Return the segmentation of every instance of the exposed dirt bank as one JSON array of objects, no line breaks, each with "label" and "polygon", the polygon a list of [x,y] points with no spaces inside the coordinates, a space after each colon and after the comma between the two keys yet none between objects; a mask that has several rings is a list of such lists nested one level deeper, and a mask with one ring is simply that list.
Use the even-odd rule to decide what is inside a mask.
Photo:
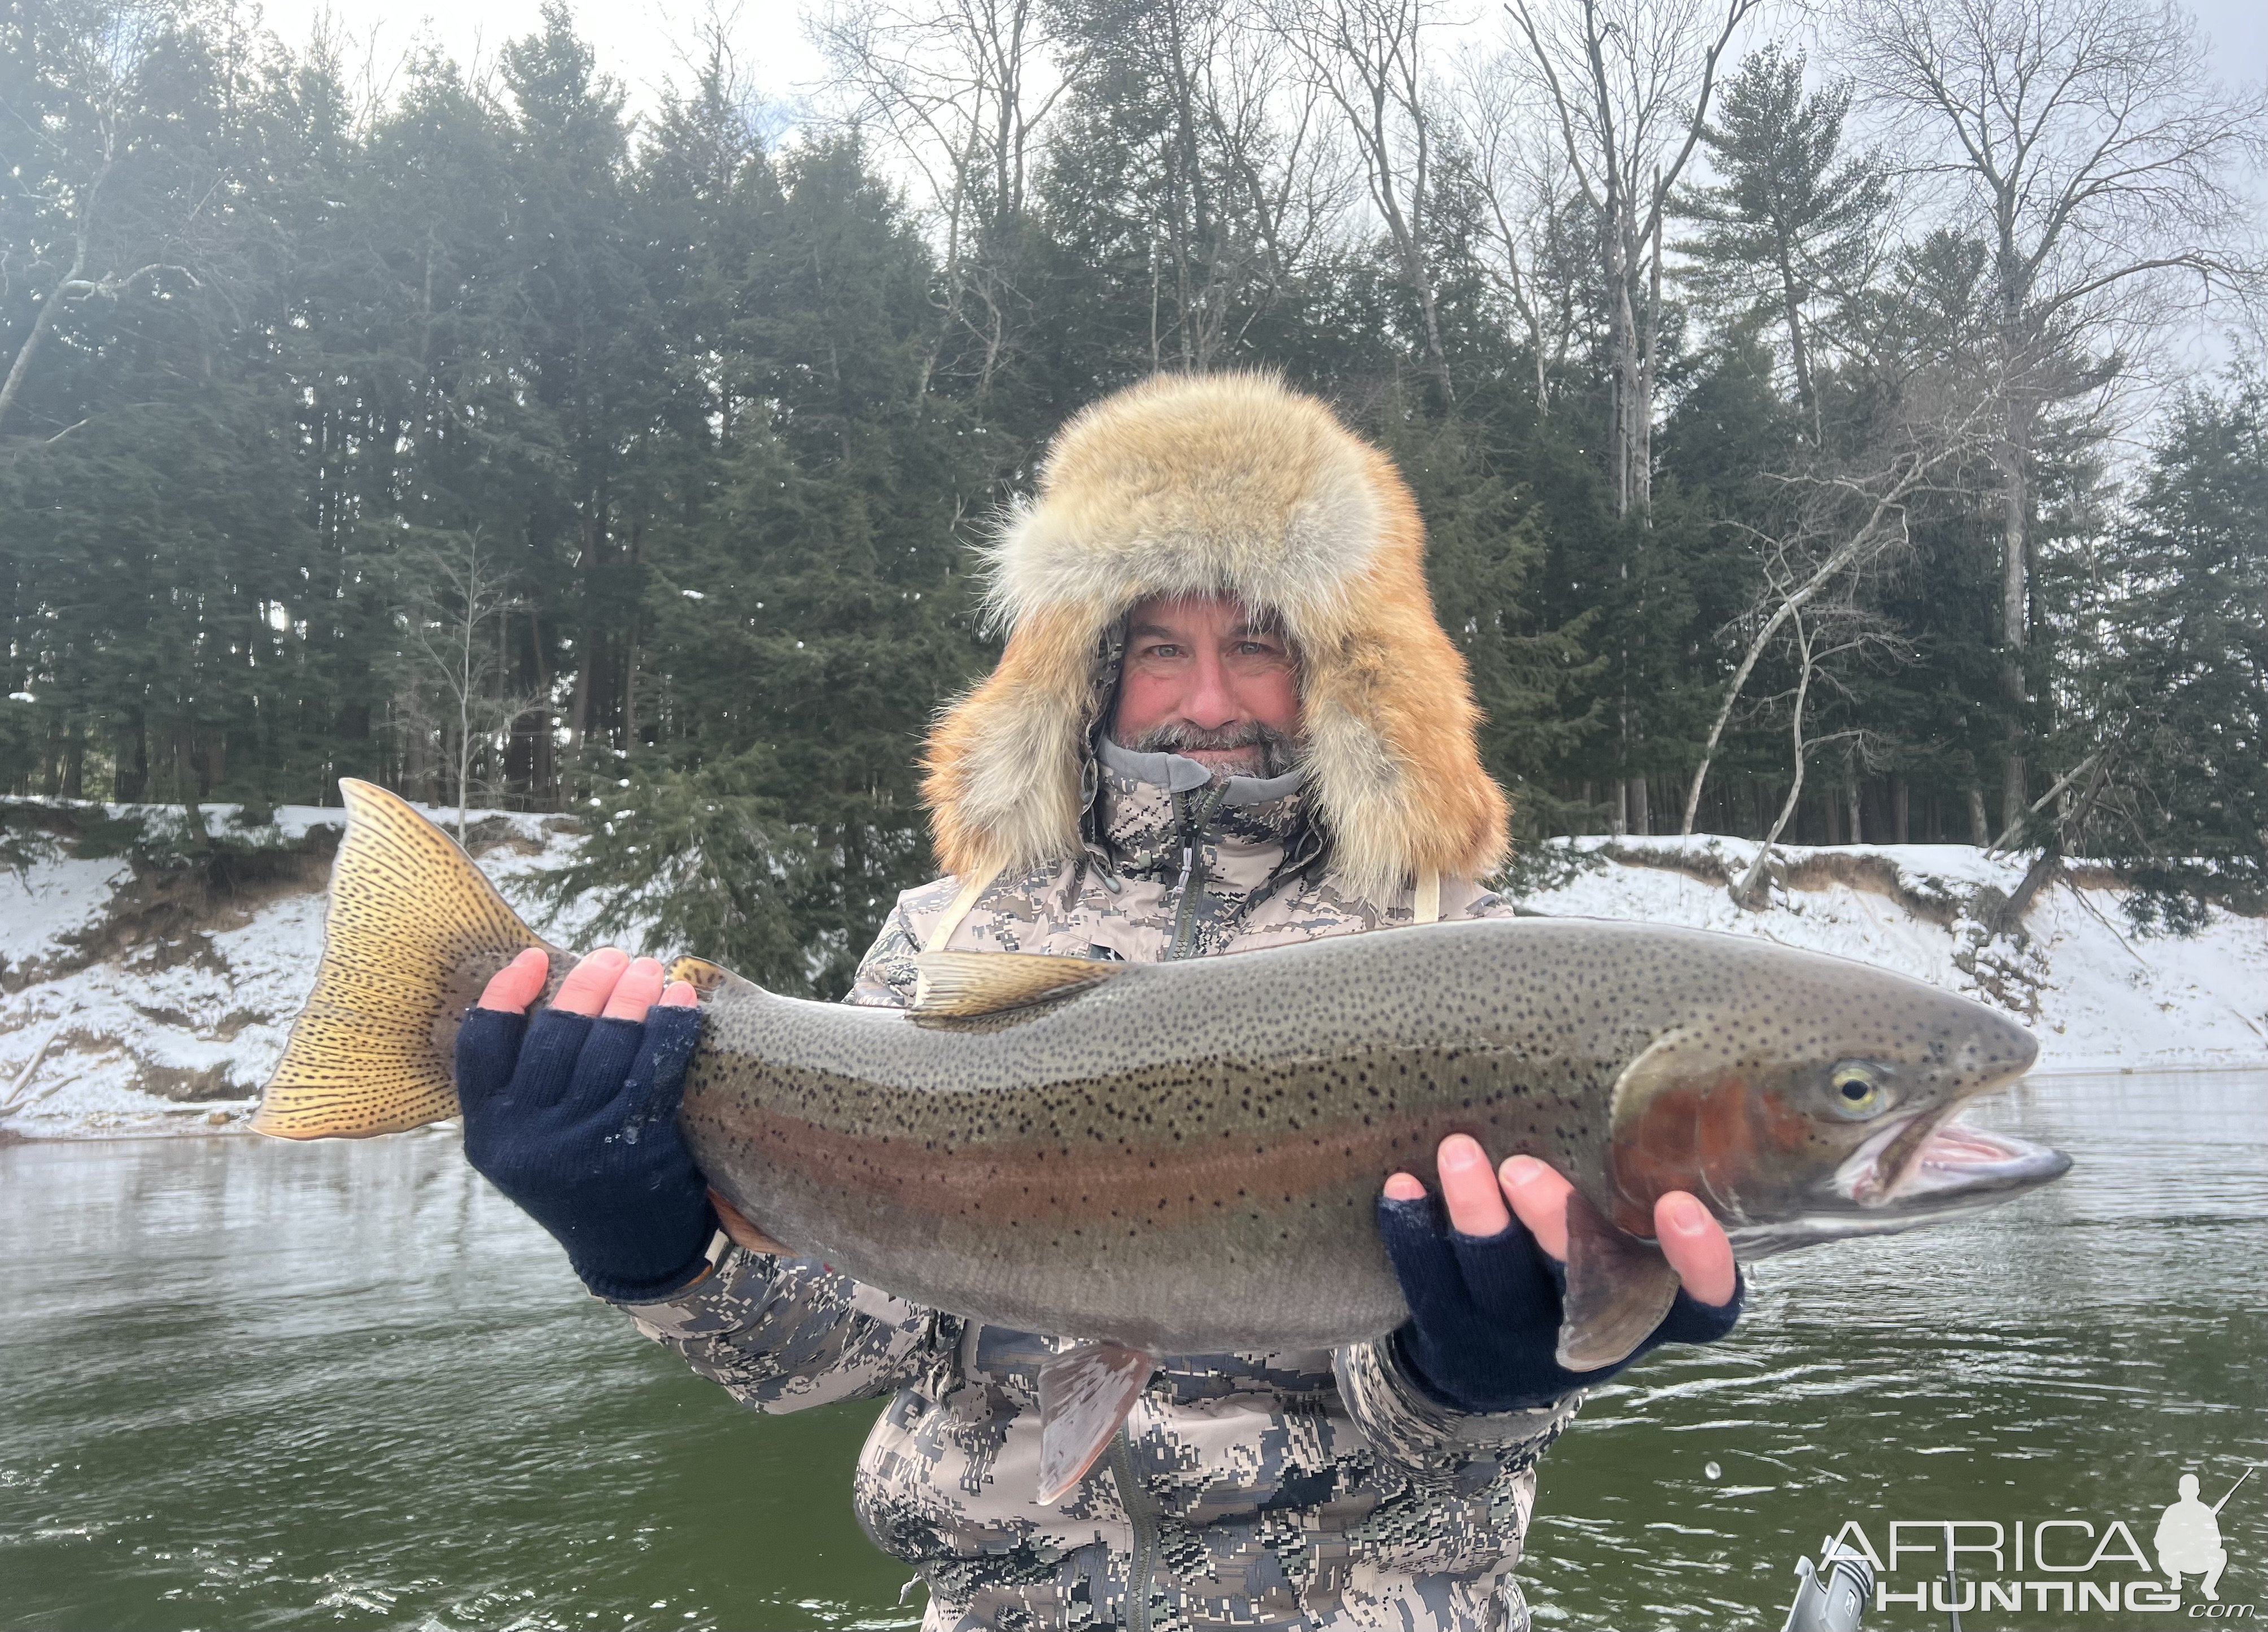
[{"label": "exposed dirt bank", "polygon": [[[322,896],[343,812],[303,806],[261,813],[209,806],[194,827],[179,809],[17,803],[0,810],[0,1139],[210,1131],[239,1127],[282,1048],[321,947]],[[1748,841],[1704,837],[1558,841],[1528,852],[1514,878],[1521,905],[1536,914],[1623,918],[1753,935],[1889,967],[2003,1007],[2038,1030],[2047,1069],[2252,1065],[2268,1061],[2268,922],[2216,910],[2196,937],[2143,939],[2127,925],[2116,883],[2102,870],[2070,865],[2033,898],[2019,923],[2002,924],[2025,864],[1952,845],[1786,849],[1770,867],[1767,905],[1753,911],[1734,904],[1728,888],[1754,856]],[[468,830],[469,846],[508,896],[526,910],[529,875],[570,855],[578,829],[563,817],[488,813]]]}]

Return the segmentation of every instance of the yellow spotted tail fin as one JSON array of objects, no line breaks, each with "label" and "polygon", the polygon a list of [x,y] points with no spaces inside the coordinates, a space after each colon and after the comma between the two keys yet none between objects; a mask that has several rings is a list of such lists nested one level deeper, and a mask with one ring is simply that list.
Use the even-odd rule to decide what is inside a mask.
[{"label": "yellow spotted tail fin", "polygon": [[527,947],[542,947],[552,954],[551,985],[564,974],[566,959],[533,932],[454,841],[404,800],[369,782],[341,779],[349,821],[332,870],[325,945],[313,987],[251,1125],[258,1132],[285,1138],[360,1137],[401,1131],[459,1114],[452,1067],[454,1033],[489,977]]}]

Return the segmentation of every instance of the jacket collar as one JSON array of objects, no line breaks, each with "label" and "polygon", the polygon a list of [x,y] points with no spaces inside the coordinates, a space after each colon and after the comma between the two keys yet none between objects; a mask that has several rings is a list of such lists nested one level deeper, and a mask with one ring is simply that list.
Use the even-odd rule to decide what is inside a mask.
[{"label": "jacket collar", "polygon": [[1183,850],[1202,846],[1210,887],[1239,894],[1259,888],[1283,868],[1289,856],[1304,862],[1310,847],[1299,842],[1306,831],[1308,800],[1304,768],[1271,778],[1231,777],[1215,785],[1206,767],[1185,756],[1167,753],[1135,753],[1099,734],[1094,741],[1094,794],[1086,817],[1089,836],[1110,870],[1125,877],[1176,878],[1184,865]]}]

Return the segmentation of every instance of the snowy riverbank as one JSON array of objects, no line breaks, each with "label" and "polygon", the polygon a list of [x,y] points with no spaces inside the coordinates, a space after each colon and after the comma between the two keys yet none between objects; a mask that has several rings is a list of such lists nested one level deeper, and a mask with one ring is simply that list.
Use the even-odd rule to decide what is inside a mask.
[{"label": "snowy riverbank", "polygon": [[[2218,912],[2194,938],[2137,937],[2108,881],[2081,867],[2039,893],[2017,933],[1994,936],[1987,923],[2023,876],[2023,863],[1950,845],[1786,849],[1768,910],[1736,908],[1722,883],[1754,854],[1748,841],[1699,837],[1559,841],[1529,864],[1522,905],[1542,914],[1631,919],[1751,935],[1861,959],[1998,1003],[2035,1026],[2047,1070],[2249,1066],[2268,1062],[2268,922]],[[281,1049],[320,949],[323,878],[337,810],[284,806],[269,821],[246,827],[232,806],[206,810],[208,829],[261,856],[224,887],[187,890],[118,856],[84,859],[68,837],[34,834],[21,842],[21,871],[0,872],[0,1105],[15,1099],[0,1137],[206,1131],[239,1126]],[[527,910],[530,875],[564,858],[575,842],[572,824],[555,815],[483,814],[470,834],[475,853],[515,905]],[[126,814],[77,806],[91,820]]]}]

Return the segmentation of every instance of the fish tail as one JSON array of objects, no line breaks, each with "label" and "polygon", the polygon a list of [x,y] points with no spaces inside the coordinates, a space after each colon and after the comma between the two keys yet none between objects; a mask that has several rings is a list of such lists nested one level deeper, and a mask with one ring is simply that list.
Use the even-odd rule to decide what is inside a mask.
[{"label": "fish tail", "polygon": [[405,801],[372,783],[346,777],[340,782],[349,817],[330,881],[325,943],[314,985],[250,1126],[258,1132],[283,1138],[363,1137],[406,1130],[460,1114],[452,1067],[455,1033],[489,977],[527,947],[553,952],[552,982],[563,974],[563,959],[512,910],[460,845]]}]

